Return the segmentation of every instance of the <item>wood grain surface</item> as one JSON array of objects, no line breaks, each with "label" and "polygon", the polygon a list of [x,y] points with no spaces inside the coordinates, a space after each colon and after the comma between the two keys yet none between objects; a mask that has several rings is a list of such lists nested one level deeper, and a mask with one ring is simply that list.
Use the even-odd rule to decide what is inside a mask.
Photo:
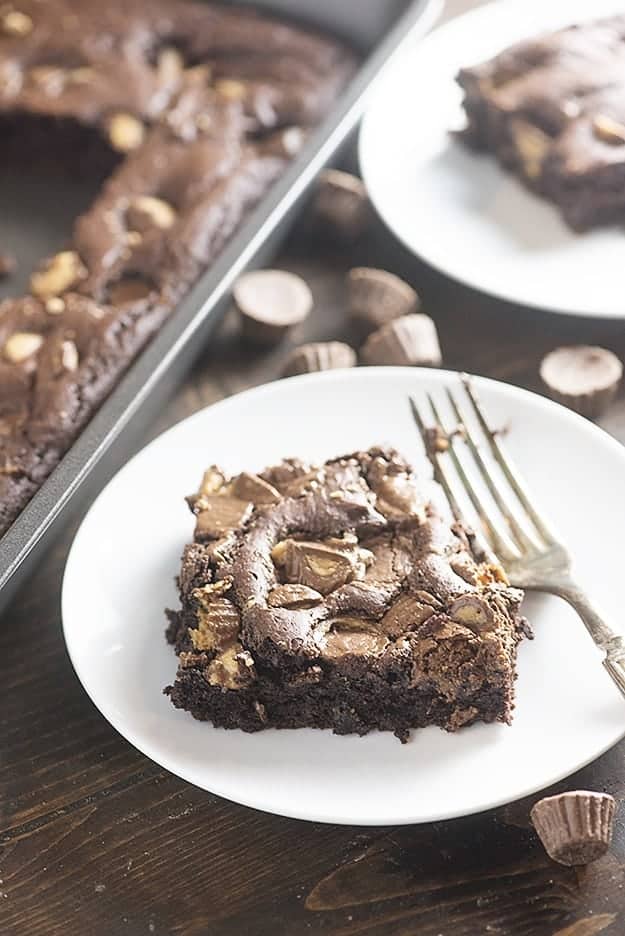
[{"label": "wood grain surface", "polygon": [[[362,829],[298,822],[259,813],[200,791],[155,766],[119,737],[90,703],[72,670],[63,645],[60,618],[61,576],[73,529],[69,530],[4,616],[0,636],[0,936],[202,936],[295,936],[313,933],[378,936],[473,936],[492,933],[501,936],[615,936],[625,933],[625,829],[620,808],[611,854],[584,870],[566,869],[549,861],[529,824],[529,807],[538,797],[473,817],[415,827]],[[564,318],[507,305],[451,283],[409,256],[379,224],[359,246],[343,251],[310,240],[305,219],[276,265],[301,273],[312,284],[316,312],[292,340],[350,337],[344,310],[344,272],[355,263],[391,268],[417,286],[438,326],[446,364],[540,391],[537,366],[544,352],[566,342],[598,343],[625,357],[625,329],[622,324]],[[289,345],[262,354],[240,343],[233,313],[156,425],[146,426],[146,440],[186,415],[229,394],[278,377]],[[625,796],[624,743],[555,789],[591,788]],[[625,400],[622,393],[601,423],[613,435],[625,442]],[[448,16],[474,3],[459,0],[448,4]]]}]

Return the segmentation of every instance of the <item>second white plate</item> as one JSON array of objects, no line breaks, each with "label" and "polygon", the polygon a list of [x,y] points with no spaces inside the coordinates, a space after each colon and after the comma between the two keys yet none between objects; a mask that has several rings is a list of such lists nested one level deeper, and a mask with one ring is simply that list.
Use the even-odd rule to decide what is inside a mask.
[{"label": "second white plate", "polygon": [[390,65],[378,86],[363,124],[360,141],[360,156],[363,175],[372,200],[383,220],[414,253],[456,280],[509,301],[569,314],[619,318],[625,317],[622,283],[625,230],[614,227],[576,235],[563,223],[555,206],[531,193],[498,166],[493,156],[473,153],[449,134],[464,125],[460,90],[453,79],[460,68],[488,59],[517,40],[576,22],[623,12],[623,0],[498,0],[437,28],[424,42],[417,36]]},{"label": "second white plate", "polygon": [[[457,374],[405,368],[364,368],[295,378],[252,390],[197,413],[157,439],[121,470],[96,501],[83,522],[70,552],[63,588],[63,622],[66,641],[76,672],[95,704],[118,731],[152,759],[193,784],[241,803],[283,815],[321,821],[361,824],[396,824],[444,819],[478,811],[527,795],[565,776],[602,753],[625,733],[625,703],[601,666],[599,656],[576,615],[561,600],[528,598],[525,609],[536,630],[536,639],[520,645],[516,716],[512,725],[476,725],[451,735],[433,727],[416,732],[406,746],[387,733],[342,737],[315,730],[267,731],[254,735],[216,729],[173,707],[161,691],[175,676],[176,658],[164,639],[164,608],[178,604],[174,583],[183,546],[191,538],[193,523],[182,496],[195,489],[205,467],[216,461],[229,470],[256,469],[292,453],[317,460],[378,443],[393,444],[430,474],[407,404],[407,394],[430,390],[444,403],[444,385],[458,381]],[[622,552],[616,541],[625,525],[625,449],[592,424],[543,398],[497,383],[479,380],[478,387],[494,421],[510,424],[509,447],[532,488],[571,546],[583,578],[589,582],[615,623],[622,620]]]}]

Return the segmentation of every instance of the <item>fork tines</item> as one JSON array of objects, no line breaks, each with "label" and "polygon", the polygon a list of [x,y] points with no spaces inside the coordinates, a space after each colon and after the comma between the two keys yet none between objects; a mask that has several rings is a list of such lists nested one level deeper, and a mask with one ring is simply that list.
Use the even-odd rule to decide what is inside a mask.
[{"label": "fork tines", "polygon": [[[506,563],[517,560],[530,553],[541,552],[556,543],[554,535],[533,506],[527,491],[501,441],[501,432],[491,428],[470,378],[461,374],[462,389],[445,388],[450,415],[446,417],[441,406],[431,393],[424,393],[420,401],[410,396],[410,405],[436,478],[444,489],[452,511],[458,521],[474,529],[477,549]],[[479,523],[472,522],[471,511]]]},{"label": "fork tines", "polygon": [[410,398],[412,412],[437,479],[443,488],[456,519],[464,526],[473,529],[475,551],[483,553],[487,560],[501,560],[512,585],[556,594],[568,601],[577,611],[595,643],[604,652],[603,665],[625,697],[625,638],[612,628],[571,575],[571,560],[567,549],[554,535],[536,509],[501,440],[501,433],[491,428],[470,378],[461,375],[461,389],[446,388],[446,400],[442,406],[432,394],[424,393],[421,399]]}]

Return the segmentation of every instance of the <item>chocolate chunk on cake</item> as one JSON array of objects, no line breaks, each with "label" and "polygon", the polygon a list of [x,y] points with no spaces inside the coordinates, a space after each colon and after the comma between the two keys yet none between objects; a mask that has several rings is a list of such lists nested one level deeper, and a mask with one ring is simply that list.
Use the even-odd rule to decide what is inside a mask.
[{"label": "chocolate chunk on cake", "polygon": [[177,0],[24,0],[0,8],[0,132],[3,159],[19,163],[50,159],[103,180],[94,202],[75,222],[70,244],[42,262],[31,278],[31,296],[8,300],[0,308],[0,536],[54,467],[128,364],[216,257],[248,213],[281,174],[353,73],[356,58],[340,42],[307,29],[233,5]]},{"label": "chocolate chunk on cake", "polygon": [[493,152],[504,167],[516,173],[530,188],[556,203],[570,227],[581,231],[601,224],[621,223],[625,214],[625,14],[574,26],[516,44],[484,64],[462,70],[457,79],[464,92],[467,127],[462,136],[471,146]]},{"label": "chocolate chunk on cake", "polygon": [[208,469],[198,492],[187,500],[195,516],[195,539],[184,550],[179,578],[180,610],[168,612],[167,636],[179,655],[175,682],[165,690],[175,706],[219,727],[257,731],[266,728],[326,727],[341,735],[387,729],[406,741],[411,729],[434,724],[451,731],[474,722],[511,721],[516,650],[526,626],[518,613],[523,593],[508,586],[503,569],[485,562],[473,552],[470,534],[454,522],[439,485],[416,478],[408,464],[395,452],[373,448],[315,466],[290,459],[257,475],[245,472],[230,478],[217,468]]}]

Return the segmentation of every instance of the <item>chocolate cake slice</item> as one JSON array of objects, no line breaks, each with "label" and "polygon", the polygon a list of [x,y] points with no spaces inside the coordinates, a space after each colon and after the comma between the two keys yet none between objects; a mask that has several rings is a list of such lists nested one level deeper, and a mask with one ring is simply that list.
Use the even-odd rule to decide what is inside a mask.
[{"label": "chocolate cake slice", "polygon": [[511,721],[516,650],[527,626],[518,613],[523,593],[508,586],[504,571],[474,555],[470,532],[455,524],[441,490],[434,482],[417,480],[408,464],[394,451],[371,449],[314,466],[290,459],[257,475],[245,472],[229,479],[217,468],[208,469],[197,494],[188,499],[196,518],[194,541],[185,548],[179,577],[180,611],[170,611],[167,636],[179,656],[175,682],[165,690],[175,706],[217,726],[255,732],[265,728],[330,727],[336,734],[364,734],[373,729],[389,730],[405,741],[411,729],[433,724],[452,731],[476,721]]},{"label": "chocolate cake slice", "polygon": [[625,14],[570,27],[516,44],[486,63],[461,70],[457,80],[463,89],[467,126],[461,137],[471,146],[494,153],[503,166],[517,174],[531,189],[556,203],[570,227],[581,231],[601,224],[621,222],[625,217]]}]

